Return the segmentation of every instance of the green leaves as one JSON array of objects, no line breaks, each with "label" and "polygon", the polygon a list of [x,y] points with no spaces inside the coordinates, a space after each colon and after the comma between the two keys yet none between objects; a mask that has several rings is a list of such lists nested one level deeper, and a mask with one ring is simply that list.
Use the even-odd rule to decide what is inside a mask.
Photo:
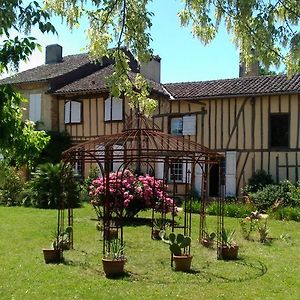
[{"label": "green leaves", "polygon": [[0,107],[0,151],[7,160],[19,166],[23,164],[32,165],[39,155],[43,148],[47,145],[49,138],[44,131],[39,131],[35,130],[35,125],[31,122],[22,122],[22,111],[20,105],[24,100],[20,93],[15,92],[9,85],[4,85],[0,87],[0,100],[1,98]]},{"label": "green leaves", "polygon": [[168,244],[169,244],[169,248],[172,253],[177,256],[181,256],[182,254],[182,250],[180,249],[184,249],[184,254],[185,252],[187,247],[189,247],[191,243],[191,238],[188,236],[184,236],[184,235],[180,233],[176,235],[176,234],[172,232],[172,233],[169,234],[169,238],[167,239],[164,238],[165,232],[163,231],[162,230],[160,236],[162,239],[162,241]]},{"label": "green leaves", "polygon": [[[3,41],[0,47],[0,73],[11,70],[17,71],[19,66],[20,61],[26,61],[35,49],[39,46],[37,43],[35,38],[28,36],[34,26],[38,27],[42,33],[56,33],[54,26],[49,22],[50,16],[48,11],[41,8],[39,4],[35,1],[30,3],[26,6],[23,5],[22,1],[13,0],[15,1],[6,1],[1,5],[0,12],[0,36]],[[11,34],[13,30],[20,34],[24,34],[26,38],[20,38],[17,36],[11,39]]]},{"label": "green leaves", "polygon": [[[206,0],[185,0],[185,7],[179,14],[182,26],[187,26],[191,25],[193,35],[200,39],[205,45],[213,40],[216,35],[220,22],[224,22],[228,33],[232,36],[232,40],[240,50],[241,60],[246,63],[246,67],[250,66],[254,59],[258,59],[267,70],[272,65],[277,67],[283,62],[289,75],[300,71],[300,66],[299,49],[300,45],[299,38],[299,30],[300,6],[298,0],[285,0],[270,2],[272,1],[244,0],[239,1],[225,0],[212,1]],[[254,56],[250,49],[255,49],[255,56]]]},{"label": "green leaves", "polygon": [[[28,35],[33,26],[38,26],[42,33],[47,32],[56,33],[55,29],[49,21],[50,16],[48,12],[42,9],[36,1],[32,2],[25,6],[21,0],[14,0],[12,1],[4,1],[0,6],[0,37],[2,41],[0,48],[0,74],[9,70],[17,71],[19,66],[20,61],[26,61],[36,48],[40,48],[35,38],[28,36],[21,38],[18,35],[12,38],[11,33],[14,29],[17,33]],[[41,151],[46,145],[49,139],[46,135],[44,131],[36,131],[34,123],[22,121],[22,111],[19,105],[25,100],[20,94],[16,92],[9,86],[0,86],[0,151],[7,160],[14,164],[19,165],[25,164],[32,165]]]}]

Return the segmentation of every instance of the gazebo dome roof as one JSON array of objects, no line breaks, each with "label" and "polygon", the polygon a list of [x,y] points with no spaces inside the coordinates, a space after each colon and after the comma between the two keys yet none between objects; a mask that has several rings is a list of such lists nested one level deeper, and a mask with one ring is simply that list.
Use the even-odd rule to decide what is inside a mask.
[{"label": "gazebo dome roof", "polygon": [[84,156],[86,160],[101,159],[105,156],[105,150],[116,151],[120,152],[120,148],[126,152],[125,156],[128,159],[139,158],[139,159],[164,157],[173,158],[178,158],[183,157],[188,159],[192,158],[198,162],[202,161],[209,162],[219,162],[223,157],[220,153],[213,151],[202,145],[181,136],[176,136],[164,133],[159,128],[152,120],[141,115],[126,119],[126,121],[124,130],[120,133],[109,135],[102,135],[98,137],[76,145],[67,150],[63,154],[63,161],[75,160],[73,156],[79,154]]}]

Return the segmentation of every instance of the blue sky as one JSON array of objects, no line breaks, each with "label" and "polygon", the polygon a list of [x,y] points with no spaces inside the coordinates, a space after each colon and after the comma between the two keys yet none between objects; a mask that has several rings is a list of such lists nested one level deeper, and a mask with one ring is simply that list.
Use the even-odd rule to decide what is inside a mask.
[{"label": "blue sky", "polygon": [[[188,28],[181,28],[177,14],[182,5],[181,0],[153,0],[150,8],[154,13],[153,22],[153,26],[151,31],[153,40],[152,45],[154,52],[162,58],[161,63],[161,74],[162,82],[170,82],[193,81],[238,77],[238,51],[230,41],[230,38],[223,27],[217,37],[210,45],[205,46],[198,40],[193,37]],[[33,36],[37,36],[38,42],[44,47],[49,44],[57,43],[63,46],[63,55],[74,54],[84,52],[84,47],[87,43],[84,31],[87,25],[84,21],[79,29],[75,29],[71,32],[64,23],[63,25],[60,18],[51,19],[58,31],[59,37],[51,35],[43,35],[33,30]],[[21,71],[44,63],[44,49],[42,53],[36,51],[31,58],[29,63],[21,65]]]}]

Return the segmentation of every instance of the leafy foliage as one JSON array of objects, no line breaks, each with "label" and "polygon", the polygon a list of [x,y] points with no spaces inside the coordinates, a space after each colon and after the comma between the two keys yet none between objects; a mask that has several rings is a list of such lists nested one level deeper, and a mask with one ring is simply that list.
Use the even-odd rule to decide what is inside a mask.
[{"label": "leafy foliage", "polygon": [[71,147],[71,140],[70,135],[66,132],[61,132],[47,131],[47,134],[50,138],[50,140],[46,147],[45,147],[41,153],[39,161],[39,164],[49,162],[55,164],[60,162],[62,152]]},{"label": "leafy foliage", "polygon": [[169,238],[167,240],[164,236],[164,232],[162,232],[161,236],[163,241],[166,243],[170,244],[169,245],[170,250],[173,255],[180,256],[184,254],[182,253],[185,253],[187,247],[189,247],[191,243],[191,238],[188,236],[184,236],[184,235],[180,233],[176,235],[176,234],[172,232],[172,233],[169,234]]},{"label": "leafy foliage", "polygon": [[274,184],[274,182],[271,175],[266,173],[266,171],[264,170],[257,170],[257,171],[253,173],[251,177],[249,178],[248,183],[243,190],[246,194],[256,192],[261,189],[267,185],[272,184]]},{"label": "leafy foliage", "polygon": [[23,122],[22,119],[22,111],[20,107],[21,102],[25,101],[21,94],[14,91],[11,87],[6,85],[7,86],[0,86],[0,100],[1,98],[0,107],[0,151],[6,160],[19,166],[25,164],[31,165],[38,157],[43,148],[47,145],[49,139],[44,131],[39,131],[35,130],[35,124],[29,121]]},{"label": "leafy foliage", "polygon": [[[246,62],[247,67],[257,58],[267,70],[270,65],[278,66],[283,61],[289,74],[299,71],[300,67],[300,59],[298,54],[300,50],[300,33],[297,27],[299,23],[300,9],[298,0],[264,1],[250,1],[246,0],[238,1],[225,0],[213,1],[206,0],[202,1],[194,0],[185,0],[185,8],[181,11],[179,15],[183,26],[192,26],[192,33],[205,44],[210,43],[215,37],[219,29],[221,23],[224,22],[228,33],[232,35],[233,41],[240,51],[242,61]],[[255,49],[254,53],[250,50]],[[283,49],[287,49],[286,53]]]},{"label": "leafy foliage", "polygon": [[119,239],[117,237],[116,239],[112,239],[108,241],[107,242],[108,245],[107,246],[108,250],[105,256],[106,259],[117,260],[121,260],[125,259],[124,253],[125,247],[125,242],[121,243],[123,242]]},{"label": "leafy foliage", "polygon": [[[29,36],[32,27],[38,27],[42,33],[49,32],[55,33],[55,29],[49,21],[50,16],[48,12],[40,7],[37,1],[34,1],[25,6],[22,0],[15,1],[2,1],[0,9],[0,36],[1,40],[0,51],[0,74],[6,71],[12,70],[17,71],[20,61],[26,61],[35,49],[39,47],[34,37]],[[19,105],[26,100],[9,86],[2,85],[0,88],[0,151],[7,160],[17,165],[28,164],[30,165],[38,156],[49,140],[44,131],[36,131],[34,123],[22,121],[22,112]],[[15,31],[20,35],[25,33],[26,37],[20,38],[19,36],[11,37],[11,32]]]},{"label": "leafy foliage", "polygon": [[24,202],[26,206],[31,206],[39,208],[46,208],[57,209],[62,205],[65,207],[80,207],[80,201],[79,197],[80,193],[80,188],[74,177],[73,171],[71,165],[55,164],[47,163],[38,167],[32,179],[27,183],[26,194]]},{"label": "leafy foliage", "polygon": [[[16,70],[18,69],[20,61],[26,61],[28,58],[36,48],[41,48],[34,37],[29,36],[32,27],[38,27],[42,33],[56,32],[52,24],[49,22],[50,16],[48,11],[41,8],[41,7],[37,1],[30,2],[27,6],[22,0],[16,0],[12,1],[5,1],[1,4],[0,15],[0,36],[3,40],[0,47],[0,73],[11,69]],[[12,38],[12,30],[16,30],[20,34],[24,34],[27,35],[23,38],[16,37]]]},{"label": "leafy foliage", "polygon": [[69,242],[70,240],[70,236],[73,230],[74,229],[70,226],[67,226],[63,232],[59,233],[56,237],[56,239],[54,240],[52,245],[53,249],[60,250],[69,250],[70,248]]},{"label": "leafy foliage", "polygon": [[[243,218],[247,216],[254,210],[253,206],[247,204],[239,203],[225,203],[224,206],[224,216],[231,217],[239,218]],[[212,215],[217,215],[219,214],[219,210],[218,203],[216,202],[212,202],[207,208],[207,214]]]},{"label": "leafy foliage", "polygon": [[228,247],[230,247],[236,245],[235,240],[234,242],[235,230],[231,230],[229,229],[223,228],[222,233],[221,231],[222,244]]},{"label": "leafy foliage", "polygon": [[23,189],[24,185],[24,182],[20,175],[20,173],[13,167],[9,166],[3,161],[1,162],[0,163],[0,204],[2,205],[11,206],[20,205],[21,203],[21,193]]},{"label": "leafy foliage", "polygon": [[300,206],[300,191],[299,182],[294,185],[290,182],[288,180],[284,180],[277,185],[268,185],[254,193],[248,193],[251,199],[258,209],[267,209],[273,206],[276,206],[279,200],[282,206],[290,206],[295,207]]},{"label": "leafy foliage", "polygon": [[277,200],[282,198],[284,197],[284,193],[283,193],[281,188],[280,185],[267,185],[261,190],[259,190],[255,193],[250,193],[249,195],[251,199],[256,206],[258,210],[266,209],[272,206]]},{"label": "leafy foliage", "polygon": [[275,210],[276,211],[271,211],[270,213],[272,217],[273,218],[278,220],[295,221],[300,222],[300,207],[280,207]]}]

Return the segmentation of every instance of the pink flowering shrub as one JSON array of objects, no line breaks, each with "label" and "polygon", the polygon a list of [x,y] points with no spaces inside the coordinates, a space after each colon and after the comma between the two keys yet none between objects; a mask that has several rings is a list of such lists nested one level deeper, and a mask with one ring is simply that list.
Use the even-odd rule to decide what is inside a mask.
[{"label": "pink flowering shrub", "polygon": [[[142,176],[135,176],[130,170],[126,170],[123,172],[111,172],[109,176],[109,191],[108,195],[109,199],[106,203],[113,212],[127,216],[133,216],[140,211],[152,208],[159,212],[171,212],[173,208],[173,201],[167,192],[167,185],[163,185],[162,180],[157,180],[153,177],[148,175]],[[103,206],[106,198],[106,178],[100,177],[93,180],[89,188],[89,194],[92,199],[91,204],[95,206]]]}]

